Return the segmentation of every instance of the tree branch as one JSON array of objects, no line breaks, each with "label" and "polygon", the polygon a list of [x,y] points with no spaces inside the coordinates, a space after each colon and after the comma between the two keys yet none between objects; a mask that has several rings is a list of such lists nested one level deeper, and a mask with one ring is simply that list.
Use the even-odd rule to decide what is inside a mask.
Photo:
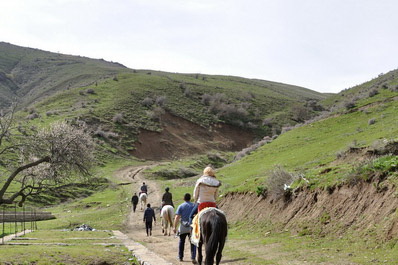
[{"label": "tree branch", "polygon": [[29,168],[34,167],[42,163],[46,162],[50,162],[50,158],[51,157],[48,156],[44,157],[31,163],[27,164],[17,168],[7,179],[7,180],[0,191],[0,199],[2,199],[5,193],[12,182],[19,173]]}]

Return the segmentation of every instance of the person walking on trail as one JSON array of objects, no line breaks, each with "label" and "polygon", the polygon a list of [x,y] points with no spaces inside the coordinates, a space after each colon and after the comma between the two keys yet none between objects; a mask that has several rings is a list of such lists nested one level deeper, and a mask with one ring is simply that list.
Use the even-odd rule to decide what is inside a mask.
[{"label": "person walking on trail", "polygon": [[148,189],[146,184],[145,183],[144,181],[143,184],[140,188],[140,190],[139,194],[144,193],[148,194]]},{"label": "person walking on trail", "polygon": [[170,205],[174,208],[173,200],[172,197],[172,193],[169,192],[169,187],[166,187],[165,192],[162,197],[162,203],[161,208],[166,205]]},{"label": "person walking on trail", "polygon": [[147,236],[152,235],[152,222],[154,221],[156,226],[156,220],[155,211],[152,209],[150,204],[148,202],[147,207],[147,208],[144,212],[143,222],[145,223],[146,230]]},{"label": "person walking on trail", "polygon": [[191,232],[191,228],[189,220],[189,216],[194,206],[194,205],[191,201],[191,196],[188,192],[184,196],[184,203],[180,204],[177,209],[174,221],[174,228],[173,230],[176,235],[177,231],[177,226],[179,223],[178,231],[179,239],[178,260],[183,262],[185,243],[185,241],[188,235],[190,245],[191,255],[191,260],[193,264],[196,264],[196,246],[190,243]]},{"label": "person walking on trail", "polygon": [[206,167],[203,172],[203,174],[197,181],[195,185],[194,192],[194,199],[198,204],[198,210],[199,212],[203,209],[207,207],[217,207],[216,203],[216,199],[218,195],[218,189],[221,185],[221,182],[216,178],[215,173],[212,167]]},{"label": "person walking on trail", "polygon": [[136,210],[136,206],[137,207],[139,200],[139,196],[138,198],[137,193],[133,193],[135,194],[133,195],[131,200],[133,207],[133,212],[137,211]]}]

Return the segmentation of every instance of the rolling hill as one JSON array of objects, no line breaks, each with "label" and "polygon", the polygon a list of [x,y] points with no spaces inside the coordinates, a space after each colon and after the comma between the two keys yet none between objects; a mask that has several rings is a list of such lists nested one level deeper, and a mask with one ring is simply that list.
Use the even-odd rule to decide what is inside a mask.
[{"label": "rolling hill", "polygon": [[8,105],[13,97],[19,97],[22,110],[19,117],[39,126],[60,119],[82,120],[89,124],[92,129],[93,134],[114,150],[147,159],[158,159],[180,157],[195,153],[202,153],[209,149],[236,151],[248,146],[256,139],[279,134],[284,126],[291,126],[314,116],[324,109],[318,102],[327,98],[323,94],[300,87],[274,82],[229,76],[216,76],[200,74],[183,74],[144,70],[135,70],[126,68],[119,64],[86,58],[52,53],[0,43],[0,85],[3,105]]},{"label": "rolling hill", "polygon": [[[20,123],[34,128],[47,126],[54,121],[66,119],[73,123],[86,122],[101,149],[99,155],[104,163],[114,168],[114,158],[121,154],[149,160],[167,160],[168,162],[147,172],[148,177],[162,176],[156,180],[173,190],[174,195],[181,197],[186,192],[191,192],[196,177],[188,177],[178,173],[191,170],[196,173],[206,164],[215,162],[196,155],[217,151],[228,151],[228,156],[235,156],[234,162],[225,165],[225,160],[217,166],[217,177],[223,182],[219,204],[227,214],[230,227],[230,255],[238,255],[255,264],[277,264],[280,258],[265,255],[257,251],[279,251],[285,259],[293,251],[298,256],[290,257],[291,264],[302,264],[309,259],[315,264],[372,264],[382,259],[395,265],[398,230],[397,194],[398,176],[398,70],[392,71],[367,82],[334,95],[326,95],[303,88],[275,82],[237,77],[171,73],[147,70],[132,70],[115,63],[57,54],[0,43],[0,86],[3,106],[9,105],[15,95],[21,98],[21,107],[16,116]],[[235,253],[237,248],[248,243],[250,248]],[[171,178],[161,175],[166,171],[172,171]],[[128,165],[131,161],[123,160],[120,165]]]},{"label": "rolling hill", "polygon": [[17,98],[20,102],[21,106],[26,106],[58,91],[90,85],[97,81],[111,77],[123,71],[131,71],[122,65],[101,60],[95,60],[83,57],[58,54],[35,49],[16,46],[8,43],[0,42],[0,106],[7,106]]}]

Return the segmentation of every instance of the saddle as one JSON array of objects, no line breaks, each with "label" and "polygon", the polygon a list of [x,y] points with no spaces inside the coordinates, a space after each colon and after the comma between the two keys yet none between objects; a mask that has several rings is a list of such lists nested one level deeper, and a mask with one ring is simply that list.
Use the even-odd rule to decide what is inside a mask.
[{"label": "saddle", "polygon": [[192,227],[191,239],[191,243],[197,247],[199,246],[200,236],[201,235],[200,228],[200,220],[203,214],[204,214],[210,211],[215,210],[225,215],[225,213],[217,208],[213,207],[208,207],[203,209],[193,218],[191,227]]}]

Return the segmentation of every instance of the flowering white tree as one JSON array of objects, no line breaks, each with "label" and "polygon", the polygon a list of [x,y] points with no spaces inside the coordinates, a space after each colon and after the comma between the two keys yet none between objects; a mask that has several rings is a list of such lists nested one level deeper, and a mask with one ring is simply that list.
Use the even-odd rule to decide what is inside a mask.
[{"label": "flowering white tree", "polygon": [[72,126],[64,122],[57,122],[50,126],[50,128],[37,131],[27,132],[14,125],[14,109],[6,115],[0,115],[0,204],[8,204],[18,201],[20,206],[25,202],[26,198],[44,191],[48,187],[56,184],[65,183],[71,180],[73,176],[89,176],[89,170],[94,161],[94,142],[83,126]]}]

